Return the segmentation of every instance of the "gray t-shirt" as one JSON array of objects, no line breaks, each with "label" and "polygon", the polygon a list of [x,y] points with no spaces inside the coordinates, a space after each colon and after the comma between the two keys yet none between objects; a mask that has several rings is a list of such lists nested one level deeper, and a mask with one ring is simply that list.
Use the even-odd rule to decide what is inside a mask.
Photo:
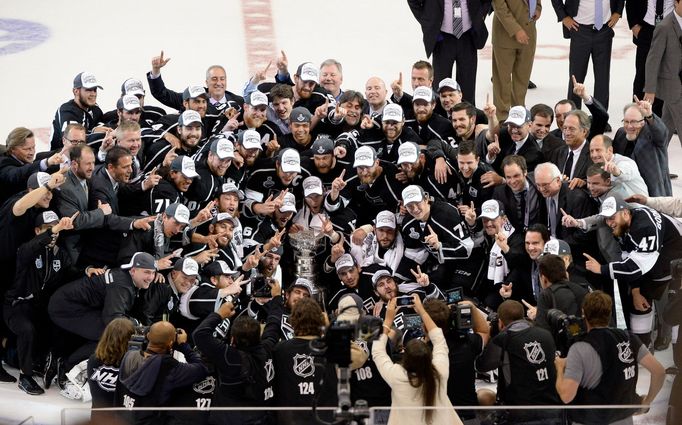
[{"label": "gray t-shirt", "polygon": [[[570,379],[578,382],[580,387],[591,389],[596,388],[602,378],[603,370],[599,355],[589,343],[585,342],[576,342],[570,348],[566,360],[566,366],[564,374],[564,379]],[[638,364],[644,356],[649,353],[645,346],[642,344],[637,354]],[[610,425],[633,425],[632,416],[622,420],[614,422]]]}]

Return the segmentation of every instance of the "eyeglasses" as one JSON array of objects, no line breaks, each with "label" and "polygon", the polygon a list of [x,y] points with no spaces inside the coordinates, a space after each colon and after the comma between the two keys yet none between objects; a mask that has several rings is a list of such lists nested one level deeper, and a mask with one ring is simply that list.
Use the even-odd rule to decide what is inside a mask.
[{"label": "eyeglasses", "polygon": [[86,142],[86,140],[73,140],[66,137],[63,138],[73,145],[78,145],[87,143]]},{"label": "eyeglasses", "polygon": [[644,119],[639,119],[641,120],[621,120],[622,123],[627,126],[630,125],[635,125],[641,123],[645,121]]},{"label": "eyeglasses", "polygon": [[545,189],[550,187],[558,178],[558,177],[547,183],[537,183],[536,181],[536,185],[538,189]]}]

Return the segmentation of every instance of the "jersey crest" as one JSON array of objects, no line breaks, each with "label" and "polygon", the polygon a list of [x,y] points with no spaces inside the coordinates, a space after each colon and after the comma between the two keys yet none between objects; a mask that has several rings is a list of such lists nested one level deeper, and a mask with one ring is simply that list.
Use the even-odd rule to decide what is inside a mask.
[{"label": "jersey crest", "polygon": [[293,370],[296,375],[305,378],[312,376],[315,372],[315,367],[314,362],[312,356],[304,354],[296,354],[293,359],[294,361]]},{"label": "jersey crest", "polygon": [[632,363],[634,360],[632,351],[630,345],[630,341],[625,341],[617,344],[618,354],[619,360],[624,363]]},{"label": "jersey crest", "polygon": [[545,354],[543,349],[538,341],[534,341],[529,343],[524,344],[524,349],[528,361],[533,364],[542,364],[545,360]]}]

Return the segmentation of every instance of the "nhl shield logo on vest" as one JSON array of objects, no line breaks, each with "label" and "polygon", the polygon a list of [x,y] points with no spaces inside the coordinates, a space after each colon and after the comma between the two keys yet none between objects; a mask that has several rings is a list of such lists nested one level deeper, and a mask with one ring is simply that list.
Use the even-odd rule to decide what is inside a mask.
[{"label": "nhl shield logo on vest", "polygon": [[629,342],[625,341],[617,344],[618,354],[619,360],[624,363],[632,363],[634,360],[632,351]]},{"label": "nhl shield logo on vest", "polygon": [[307,378],[313,375],[315,371],[315,367],[312,356],[303,354],[296,354],[293,359],[294,361],[293,370],[295,374],[303,378]]},{"label": "nhl shield logo on vest", "polygon": [[539,342],[534,341],[529,343],[524,344],[524,349],[526,353],[527,359],[530,363],[537,364],[542,364],[545,360],[545,354]]}]

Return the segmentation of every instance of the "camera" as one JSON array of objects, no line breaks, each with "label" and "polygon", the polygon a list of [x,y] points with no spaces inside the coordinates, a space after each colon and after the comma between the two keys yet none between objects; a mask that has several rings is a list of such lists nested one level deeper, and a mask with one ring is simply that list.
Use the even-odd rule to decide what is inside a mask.
[{"label": "camera", "polygon": [[271,291],[273,279],[262,276],[258,276],[253,280],[252,285],[252,296],[256,298],[272,298]]},{"label": "camera", "polygon": [[560,310],[556,309],[550,309],[546,316],[554,337],[557,351],[559,352],[561,357],[565,357],[570,347],[573,343],[582,339],[586,333],[584,321],[582,318],[571,315],[567,315]]},{"label": "camera", "polygon": [[463,288],[461,287],[457,287],[446,291],[447,301],[447,305],[456,304],[463,300]]},{"label": "camera", "polygon": [[450,326],[451,330],[457,331],[465,333],[472,329],[472,306],[468,304],[462,305],[456,304],[450,306]]},{"label": "camera", "polygon": [[135,326],[133,335],[130,338],[128,342],[128,351],[145,351],[147,346],[148,341],[146,336],[149,330],[149,326]]}]

